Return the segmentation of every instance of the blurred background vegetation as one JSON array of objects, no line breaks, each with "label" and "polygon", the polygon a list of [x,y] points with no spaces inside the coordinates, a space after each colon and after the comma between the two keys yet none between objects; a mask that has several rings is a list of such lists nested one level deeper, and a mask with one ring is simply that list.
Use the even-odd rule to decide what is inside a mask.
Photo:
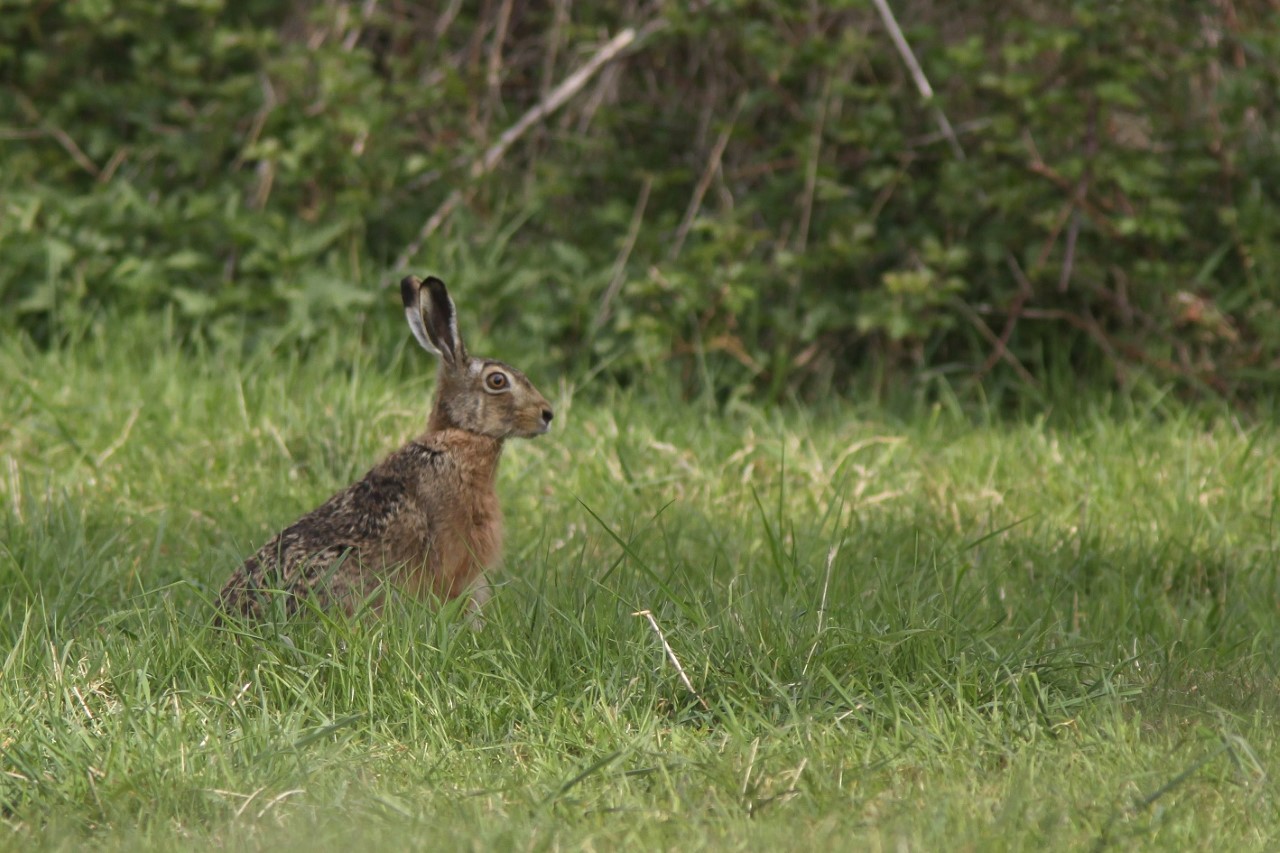
[{"label": "blurred background vegetation", "polygon": [[[894,12],[936,96],[925,100],[873,1],[729,0],[696,3],[344,0],[4,0],[0,21],[0,327],[45,346],[139,315],[194,345],[248,346],[400,327],[394,283],[404,271],[436,272],[454,284],[467,323],[533,368],[604,371],[619,381],[658,367],[692,393],[807,399],[856,387],[971,382],[983,393],[1022,398],[1059,385],[1118,387],[1146,375],[1190,393],[1243,400],[1274,389],[1280,376],[1280,10],[1278,0],[893,1]],[[619,41],[635,34],[608,63],[590,64]],[[564,104],[520,121],[561,93]]]}]

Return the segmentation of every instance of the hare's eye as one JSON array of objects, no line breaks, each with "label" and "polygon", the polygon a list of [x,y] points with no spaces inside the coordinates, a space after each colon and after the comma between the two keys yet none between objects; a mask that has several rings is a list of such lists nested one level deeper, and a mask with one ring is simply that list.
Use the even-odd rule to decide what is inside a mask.
[{"label": "hare's eye", "polygon": [[488,375],[485,379],[488,389],[497,391],[506,389],[509,384],[509,380],[505,373],[495,372]]}]

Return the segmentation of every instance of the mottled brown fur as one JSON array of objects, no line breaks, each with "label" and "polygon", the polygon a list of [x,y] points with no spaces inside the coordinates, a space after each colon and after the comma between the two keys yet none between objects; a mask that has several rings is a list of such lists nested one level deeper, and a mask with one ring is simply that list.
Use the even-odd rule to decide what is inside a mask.
[{"label": "mottled brown fur", "polygon": [[530,437],[547,431],[552,415],[548,402],[519,370],[497,361],[469,357],[456,328],[456,315],[442,281],[409,277],[401,285],[411,329],[423,347],[441,356],[436,398],[425,433],[392,453],[359,480],[283,530],[237,570],[220,593],[223,612],[262,616],[274,592],[284,592],[284,610],[291,613],[307,597],[322,607],[335,605],[350,612],[363,601],[377,602],[387,582],[416,597],[454,598],[471,589],[476,608],[489,595],[482,576],[500,560],[504,525],[494,484],[505,438]]}]

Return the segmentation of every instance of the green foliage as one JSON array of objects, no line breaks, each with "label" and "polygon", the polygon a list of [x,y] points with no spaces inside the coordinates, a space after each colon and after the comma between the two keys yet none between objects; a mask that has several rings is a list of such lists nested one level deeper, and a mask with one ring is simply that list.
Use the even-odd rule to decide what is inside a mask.
[{"label": "green foliage", "polygon": [[[123,313],[173,307],[184,332],[224,334],[245,324],[311,338],[389,300],[396,259],[454,189],[464,202],[408,265],[459,279],[484,323],[563,364],[605,365],[620,378],[665,359],[681,364],[690,386],[798,393],[840,386],[865,363],[1054,382],[1067,375],[1125,381],[1135,368],[1194,387],[1240,396],[1272,385],[1280,364],[1278,111],[1280,30],[1269,4],[1248,0],[1187,13],[1183,3],[912,4],[900,22],[938,97],[925,104],[869,4],[754,3],[669,4],[664,27],[591,81],[562,109],[521,137],[491,175],[473,175],[469,164],[601,44],[601,34],[644,23],[592,6],[550,7],[498,4],[433,11],[390,4],[119,0],[55,4],[23,0],[0,15],[0,133],[0,293],[8,325],[49,341],[103,304]],[[934,122],[939,106],[957,131],[959,152]]]}]

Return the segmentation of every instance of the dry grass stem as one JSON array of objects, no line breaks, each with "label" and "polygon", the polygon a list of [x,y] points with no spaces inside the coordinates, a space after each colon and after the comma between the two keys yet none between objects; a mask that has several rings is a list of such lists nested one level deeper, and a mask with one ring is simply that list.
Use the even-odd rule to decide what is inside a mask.
[{"label": "dry grass stem", "polygon": [[705,710],[711,710],[705,699],[699,694],[674,651],[666,639],[664,634],[650,610],[642,610],[632,614],[636,616],[643,616],[647,619],[660,641],[668,658],[676,670],[680,678],[688,690],[698,701]]}]

